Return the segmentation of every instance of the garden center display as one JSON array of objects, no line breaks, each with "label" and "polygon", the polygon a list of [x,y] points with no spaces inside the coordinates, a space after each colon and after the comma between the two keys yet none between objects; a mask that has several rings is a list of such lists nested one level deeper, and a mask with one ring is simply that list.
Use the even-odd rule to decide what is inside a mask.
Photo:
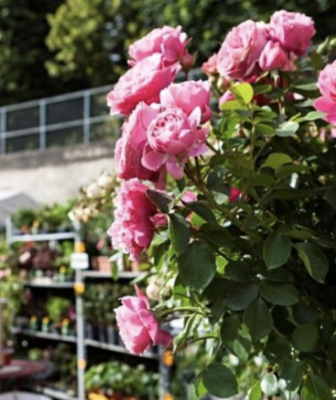
[{"label": "garden center display", "polygon": [[[276,394],[282,399],[323,400],[332,399],[336,383],[335,288],[336,284],[335,255],[336,165],[335,161],[336,83],[335,38],[313,46],[311,41],[315,33],[314,21],[306,15],[285,11],[276,11],[267,23],[248,20],[235,27],[228,33],[217,54],[212,55],[202,67],[209,80],[188,80],[188,72],[194,65],[195,57],[186,51],[190,40],[181,28],[164,27],[156,29],[129,47],[130,69],[121,77],[107,97],[111,113],[125,116],[121,137],[116,144],[115,157],[120,185],[116,190],[114,220],[109,231],[113,247],[129,254],[132,261],[147,257],[152,262],[159,287],[159,302],[152,309],[146,295],[136,287],[137,296],[126,296],[115,310],[120,333],[127,349],[140,354],[154,344],[170,345],[178,352],[194,342],[204,342],[210,355],[195,378],[193,398],[199,398],[208,391],[221,399],[246,391],[250,400],[270,399]],[[184,319],[183,329],[175,338],[158,324],[176,318]],[[176,76],[185,77],[174,83]]]}]

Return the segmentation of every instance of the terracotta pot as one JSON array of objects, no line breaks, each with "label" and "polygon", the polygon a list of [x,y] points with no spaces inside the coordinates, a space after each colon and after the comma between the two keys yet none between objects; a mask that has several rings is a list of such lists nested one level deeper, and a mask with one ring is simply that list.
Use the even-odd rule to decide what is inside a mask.
[{"label": "terracotta pot", "polygon": [[98,256],[97,259],[98,266],[98,270],[101,272],[110,272],[112,271],[112,267],[111,262],[110,262],[108,257],[104,256]]}]

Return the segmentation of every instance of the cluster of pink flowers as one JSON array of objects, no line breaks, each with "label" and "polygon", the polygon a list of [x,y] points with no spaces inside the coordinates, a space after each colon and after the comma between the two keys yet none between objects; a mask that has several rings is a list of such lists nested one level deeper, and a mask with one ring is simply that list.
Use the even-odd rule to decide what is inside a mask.
[{"label": "cluster of pink flowers", "polygon": [[219,73],[224,79],[235,80],[242,80],[259,74],[263,71],[269,71],[277,69],[286,70],[294,70],[294,60],[305,53],[310,45],[311,39],[315,33],[314,23],[311,18],[301,13],[289,12],[282,10],[274,13],[271,18],[269,24],[261,22],[255,22],[251,20],[246,21],[233,28],[229,33],[223,43],[217,55],[213,55],[203,66],[203,71],[209,74]]},{"label": "cluster of pink flowers", "polygon": [[130,259],[136,260],[143,248],[148,247],[152,240],[154,232],[154,224],[152,219],[158,212],[155,205],[149,199],[146,194],[148,187],[135,179],[131,179],[123,184],[117,191],[116,205],[115,220],[108,232],[112,239],[112,244],[114,248],[118,248],[122,250],[126,253],[130,253]]},{"label": "cluster of pink flowers", "polygon": [[137,259],[141,251],[151,243],[154,231],[157,211],[155,206],[146,196],[147,186],[138,180],[152,181],[159,189],[164,187],[166,174],[170,173],[176,180],[183,177],[185,164],[189,158],[202,154],[206,151],[205,143],[208,132],[202,125],[211,118],[210,101],[210,84],[206,81],[188,81],[180,83],[173,83],[177,73],[183,68],[189,68],[192,57],[186,49],[189,40],[180,28],[165,27],[156,29],[129,47],[129,52],[131,59],[129,63],[131,67],[119,80],[107,98],[111,114],[121,114],[127,117],[122,127],[122,137],[116,142],[115,157],[119,177],[125,180],[117,194],[115,220],[109,231],[114,248],[118,248],[130,254],[133,260]]},{"label": "cluster of pink flowers", "polygon": [[336,125],[336,61],[332,62],[334,63],[329,64],[320,72],[318,80],[318,87],[322,96],[315,100],[314,106],[318,111],[323,112],[327,114],[325,120],[330,123]]},{"label": "cluster of pink flowers", "polygon": [[150,309],[150,305],[148,300],[141,290],[136,286],[137,297],[133,296],[126,296],[121,299],[122,305],[115,310],[118,325],[121,337],[127,349],[133,353],[140,354],[148,350],[151,345],[156,345],[160,344],[166,346],[171,342],[172,336],[166,331],[161,329],[158,323]]}]

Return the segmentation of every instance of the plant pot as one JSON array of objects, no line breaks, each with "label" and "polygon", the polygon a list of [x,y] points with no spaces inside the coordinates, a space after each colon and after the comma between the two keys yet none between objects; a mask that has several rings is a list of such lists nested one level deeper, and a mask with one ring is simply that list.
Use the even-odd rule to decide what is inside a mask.
[{"label": "plant pot", "polygon": [[98,256],[97,259],[98,266],[98,270],[101,272],[107,272],[111,273],[112,269],[112,267],[111,262],[110,262],[108,257],[106,256]]},{"label": "plant pot", "polygon": [[3,364],[6,365],[10,365],[12,360],[12,357],[14,353],[14,349],[12,348],[5,348],[3,351]]}]

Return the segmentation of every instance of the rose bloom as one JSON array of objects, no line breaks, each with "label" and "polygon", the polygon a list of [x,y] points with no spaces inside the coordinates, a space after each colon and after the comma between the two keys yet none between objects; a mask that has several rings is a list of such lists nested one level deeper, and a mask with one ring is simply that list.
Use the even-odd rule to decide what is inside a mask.
[{"label": "rose bloom", "polygon": [[217,55],[215,52],[207,61],[203,63],[201,68],[204,73],[208,75],[213,75],[218,73],[217,66]]},{"label": "rose bloom", "polygon": [[187,35],[183,32],[180,26],[176,28],[165,26],[164,27],[155,29],[139,40],[132,44],[129,48],[129,54],[133,60],[130,61],[130,65],[134,65],[145,58],[150,56],[155,53],[160,53],[162,56],[164,61],[164,65],[171,65],[178,62],[186,56],[186,47],[188,43]]},{"label": "rose bloom", "polygon": [[325,112],[327,115],[324,119],[328,122],[332,124],[336,124],[336,61],[332,62],[334,63],[329,64],[320,72],[318,80],[318,87],[322,95],[322,96],[315,100],[314,105],[315,109],[321,112]]},{"label": "rose bloom", "polygon": [[204,153],[206,150],[205,142],[207,134],[207,130],[198,128],[201,120],[201,111],[199,107],[196,107],[189,117],[184,113],[182,109],[176,108],[169,109],[162,112],[151,122],[147,132],[148,143],[145,147],[142,162],[145,167],[152,170],[157,171],[164,165],[169,173],[176,179],[181,179],[183,175],[183,167],[189,156],[196,156]]},{"label": "rose bloom", "polygon": [[285,51],[281,46],[279,42],[274,42],[270,40],[266,44],[259,58],[259,64],[261,69],[265,71],[269,71],[277,69],[285,70],[290,61],[288,56],[288,52]]},{"label": "rose bloom", "polygon": [[242,80],[258,72],[258,63],[259,57],[267,41],[267,28],[265,24],[261,22],[257,23],[251,20],[247,20],[231,30],[224,41],[217,55],[217,68],[220,75],[224,78]]},{"label": "rose bloom", "polygon": [[315,32],[314,23],[312,19],[304,14],[295,12],[290,12],[283,10],[274,13],[271,18],[269,28],[270,36],[274,39],[280,42],[282,46],[285,50],[294,52],[298,56],[304,55],[311,43],[311,39]]},{"label": "rose bloom", "polygon": [[229,101],[231,101],[235,99],[234,95],[228,90],[220,97],[219,102],[219,107],[225,103]]},{"label": "rose bloom", "polygon": [[320,72],[318,79],[318,83],[317,84],[322,96],[326,99],[336,102],[336,61],[332,62],[334,63],[328,64],[326,65],[324,69]]},{"label": "rose bloom", "polygon": [[116,314],[116,318],[122,340],[129,351],[136,354],[142,354],[152,345],[161,345],[166,346],[172,341],[172,337],[170,333],[161,329],[160,328],[158,323],[150,309],[149,301],[142,291],[136,286],[137,297],[133,296],[126,296],[121,299],[122,305],[114,310]]},{"label": "rose bloom", "polygon": [[135,178],[149,180],[156,182],[159,177],[159,173],[146,169],[141,163],[142,156],[144,147],[147,142],[147,130],[151,121],[157,116],[158,111],[142,102],[141,101],[131,114],[128,120],[123,124],[122,131],[122,137],[117,141],[115,151],[115,160],[117,164],[118,177],[125,179],[130,179]]},{"label": "rose bloom", "polygon": [[229,203],[236,202],[234,201],[238,200],[241,194],[241,190],[237,188],[233,187],[231,187],[230,189],[229,200],[228,198]]},{"label": "rose bloom", "polygon": [[205,123],[211,118],[212,112],[209,106],[210,100],[210,83],[206,81],[188,81],[176,84],[172,84],[160,93],[160,103],[165,108],[180,108],[189,116],[197,106],[201,109],[202,116],[201,123]]},{"label": "rose bloom", "polygon": [[129,253],[131,260],[136,261],[141,251],[149,246],[152,240],[154,232],[154,226],[151,219],[157,212],[156,206],[149,199],[146,194],[148,187],[141,183],[136,179],[132,179],[127,181],[123,181],[121,187],[116,190],[117,194],[116,201],[116,208],[114,216],[114,221],[108,231],[108,235],[112,238],[112,246],[117,249],[121,249],[125,253]]},{"label": "rose bloom", "polygon": [[154,54],[140,61],[122,76],[112,90],[107,96],[107,102],[110,109],[110,115],[118,114],[129,115],[141,101],[149,104],[157,102],[159,98],[160,91],[171,84],[174,80],[176,75],[180,68],[177,64],[169,67],[164,66],[163,56],[159,54]]}]

